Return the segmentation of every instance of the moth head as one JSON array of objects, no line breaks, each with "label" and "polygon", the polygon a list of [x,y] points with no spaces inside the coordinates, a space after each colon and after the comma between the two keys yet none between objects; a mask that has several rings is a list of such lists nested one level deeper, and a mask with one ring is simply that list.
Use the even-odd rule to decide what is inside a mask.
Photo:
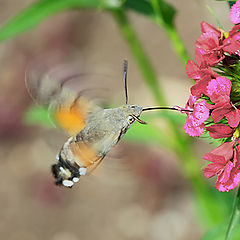
[{"label": "moth head", "polygon": [[123,109],[125,113],[126,119],[128,124],[130,125],[136,121],[142,124],[146,124],[147,123],[139,118],[142,112],[142,107],[135,105],[125,105],[124,104]]}]

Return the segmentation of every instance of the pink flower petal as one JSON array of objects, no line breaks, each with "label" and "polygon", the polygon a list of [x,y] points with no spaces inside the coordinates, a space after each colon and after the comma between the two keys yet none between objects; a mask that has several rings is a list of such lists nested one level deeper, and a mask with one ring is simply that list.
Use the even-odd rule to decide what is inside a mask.
[{"label": "pink flower petal", "polygon": [[229,35],[231,37],[235,35],[237,33],[238,35],[239,31],[238,31],[240,28],[240,24],[236,24],[238,25],[234,25],[232,29],[230,30]]},{"label": "pink flower petal", "polygon": [[202,33],[212,32],[218,36],[220,39],[221,35],[221,32],[215,28],[212,24],[208,24],[208,23],[204,21],[201,23],[201,27]]},{"label": "pink flower petal", "polygon": [[223,41],[223,50],[228,53],[231,54],[235,54],[239,55],[240,43],[239,41],[231,37],[228,38]]},{"label": "pink flower petal", "polygon": [[232,180],[232,184],[230,185],[229,186],[229,190],[231,190],[235,188],[235,186],[236,188],[240,181],[240,171],[237,171],[234,175]]},{"label": "pink flower petal", "polygon": [[218,48],[219,44],[219,42],[218,35],[212,32],[206,32],[205,34],[204,32],[196,42],[196,44],[195,44],[197,48],[201,49],[202,53],[201,51],[202,54],[207,54],[214,50],[212,49]]},{"label": "pink flower petal", "polygon": [[239,52],[240,46],[240,41],[239,43],[240,38],[240,34],[239,30],[240,28],[240,24],[236,24],[229,33],[229,37],[224,40],[223,43],[223,50],[228,53],[231,54],[236,54],[240,56],[240,50]]},{"label": "pink flower petal", "polygon": [[223,192],[231,190],[237,187],[240,181],[240,173],[239,171],[235,173],[234,173],[231,180],[230,178],[227,182],[223,183],[222,183],[218,181],[216,182],[215,186],[219,191]]},{"label": "pink flower petal", "polygon": [[196,61],[199,66],[203,66],[207,67],[209,66],[206,61],[206,60],[203,55],[204,53],[201,49],[196,47],[195,50],[195,57]]},{"label": "pink flower petal", "polygon": [[215,110],[213,107],[213,110],[211,114],[212,117],[214,122],[216,123],[218,122],[229,113],[234,110],[233,109],[233,108],[231,104],[230,103],[226,103],[228,104],[225,104],[215,107]]},{"label": "pink flower petal", "polygon": [[206,105],[207,105],[207,104],[206,100],[203,100],[201,101],[196,104],[195,105],[193,113],[193,117],[194,116],[196,120],[199,125],[203,123],[208,119],[209,115],[209,110]]},{"label": "pink flower petal", "polygon": [[194,61],[190,60],[187,62],[186,69],[186,70],[188,77],[197,81],[202,81],[203,78],[207,77],[211,78],[215,78],[218,77],[217,73],[215,73],[212,69],[207,66],[198,66]]},{"label": "pink flower petal", "polygon": [[199,67],[194,61],[190,60],[187,63],[186,67],[186,71],[189,78],[194,79],[200,79],[199,71]]},{"label": "pink flower petal", "polygon": [[238,145],[235,149],[235,154],[233,164],[234,162],[234,166],[237,170],[240,166],[240,145]]},{"label": "pink flower petal", "polygon": [[218,174],[218,173],[222,168],[223,166],[219,164],[213,163],[208,164],[204,169],[203,172],[206,178],[210,178]]},{"label": "pink flower petal", "polygon": [[197,81],[195,85],[191,87],[191,94],[197,97],[198,98],[202,97],[201,96],[201,94],[207,95],[207,88],[208,84],[211,80],[212,79],[210,75],[206,75],[199,81]]},{"label": "pink flower petal", "polygon": [[217,79],[212,79],[209,83],[207,87],[207,94],[210,98],[211,101],[215,103],[228,103],[230,100],[230,95],[232,84],[230,80],[223,76],[219,77],[215,78]]},{"label": "pink flower petal", "polygon": [[205,154],[204,159],[205,159],[212,162],[204,169],[204,175],[208,178],[212,177],[217,174],[217,180],[215,186],[218,190],[223,192],[231,190],[235,188],[239,184],[240,180],[240,172],[239,168],[240,164],[240,145],[239,145],[234,148],[234,146],[238,140],[234,140],[236,141],[226,142],[224,143],[217,148],[213,150],[209,153]]},{"label": "pink flower petal", "polygon": [[204,32],[196,42],[196,46],[195,55],[197,63],[201,66],[215,66],[225,57],[222,51],[218,51],[222,49],[222,43],[220,46],[220,42],[219,35],[213,31],[209,31],[211,32]]},{"label": "pink flower petal", "polygon": [[190,136],[194,137],[198,137],[203,133],[204,129],[204,124],[198,125],[196,121],[195,120],[193,115],[189,115],[187,118],[184,126],[185,132],[186,133]]},{"label": "pink flower petal", "polygon": [[233,166],[233,162],[229,161],[228,161],[224,168],[224,172],[223,170],[220,175],[218,177],[217,181],[219,181],[219,183],[224,183],[228,181],[230,177],[231,169],[232,171],[234,164]]},{"label": "pink flower petal", "polygon": [[[222,165],[222,166],[226,164],[227,160],[225,159],[227,159],[225,155],[214,154],[211,152],[206,154],[205,154],[203,158],[204,159],[209,161],[215,163]],[[230,149],[230,150],[232,154],[232,146]]]},{"label": "pink flower petal", "polygon": [[221,182],[216,181],[215,185],[216,189],[220,191],[220,192],[224,192],[227,191],[228,193],[229,190],[227,186],[223,184],[219,183]]},{"label": "pink flower petal", "polygon": [[209,153],[205,154],[203,158],[206,160],[220,164],[225,165],[228,160],[233,158],[233,147],[234,143],[233,141],[231,142],[226,142],[222,144],[216,148],[214,149]]},{"label": "pink flower petal", "polygon": [[185,106],[185,108],[189,110],[193,110],[194,106],[194,104],[197,100],[197,97],[192,95],[191,94]]},{"label": "pink flower petal", "polygon": [[231,10],[229,16],[230,20],[232,23],[236,24],[240,23],[240,0],[238,0],[231,8]]},{"label": "pink flower petal", "polygon": [[230,137],[232,136],[235,130],[233,129],[232,129],[224,124],[216,124],[212,125],[208,127],[206,127],[206,130],[210,132],[209,133],[210,137],[214,138],[214,139]]},{"label": "pink flower petal", "polygon": [[184,126],[185,132],[191,136],[199,136],[203,133],[205,125],[204,126],[204,121],[206,121],[208,119],[209,115],[209,110],[207,107],[206,99],[196,103],[196,97],[191,95],[186,105],[186,109],[193,109],[193,111],[192,113],[188,113],[188,115]]},{"label": "pink flower petal", "polygon": [[226,114],[226,117],[228,121],[229,126],[234,127],[232,128],[236,128],[239,124],[240,120],[240,111],[238,109],[234,109],[233,107],[232,111]]}]

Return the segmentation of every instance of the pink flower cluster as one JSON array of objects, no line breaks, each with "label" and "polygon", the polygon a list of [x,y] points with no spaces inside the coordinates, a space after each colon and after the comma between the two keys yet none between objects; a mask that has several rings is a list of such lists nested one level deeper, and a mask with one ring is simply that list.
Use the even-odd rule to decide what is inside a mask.
[{"label": "pink flower cluster", "polygon": [[240,93],[238,97],[233,85],[238,81],[240,87],[240,75],[238,80],[234,78],[234,69],[237,65],[240,70],[240,0],[238,0],[231,10],[230,17],[231,21],[236,24],[229,33],[216,28],[212,25],[205,22],[201,22],[201,27],[202,33],[200,37],[196,42],[196,48],[195,52],[196,64],[193,60],[188,61],[186,68],[188,77],[195,80],[195,85],[191,87],[191,94],[185,108],[188,112],[184,128],[186,133],[192,136],[199,136],[204,132],[208,132],[210,137],[217,139],[221,139],[224,143],[209,153],[204,155],[204,159],[212,162],[204,169],[204,173],[207,179],[217,175],[216,188],[220,191],[228,191],[236,187],[240,181],[240,148],[239,144],[240,112]]},{"label": "pink flower cluster", "polygon": [[217,175],[217,180],[215,186],[219,191],[227,191],[231,190],[236,187],[239,184],[240,180],[240,169],[239,171],[240,163],[240,146],[235,143],[237,142],[233,141],[231,142],[226,142],[221,145],[217,148],[213,150],[209,153],[205,154],[204,159],[210,161],[211,163],[206,166],[204,170],[204,175],[208,178],[210,178],[216,175]]}]

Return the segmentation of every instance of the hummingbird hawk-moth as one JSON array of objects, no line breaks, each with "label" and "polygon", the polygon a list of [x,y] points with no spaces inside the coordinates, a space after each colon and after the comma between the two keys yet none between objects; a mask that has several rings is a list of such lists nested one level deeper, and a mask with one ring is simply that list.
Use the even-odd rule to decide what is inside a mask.
[{"label": "hummingbird hawk-moth", "polygon": [[142,124],[147,124],[139,118],[143,111],[158,109],[180,110],[176,108],[160,107],[154,107],[144,108],[140,106],[128,104],[127,77],[127,61],[124,61],[124,76],[125,104],[117,108],[105,109],[98,106],[92,100],[88,99],[84,96],[84,91],[76,92],[68,90],[67,83],[78,75],[71,74],[63,76],[59,76],[59,80],[51,77],[51,71],[44,74],[39,74],[34,71],[28,71],[26,74],[26,86],[31,96],[39,103],[48,106],[51,118],[58,126],[66,131],[70,136],[64,144],[57,155],[57,163],[53,164],[51,169],[57,185],[62,185],[71,188],[77,182],[81,176],[88,174],[99,165],[108,152],[117,144],[134,122]]}]

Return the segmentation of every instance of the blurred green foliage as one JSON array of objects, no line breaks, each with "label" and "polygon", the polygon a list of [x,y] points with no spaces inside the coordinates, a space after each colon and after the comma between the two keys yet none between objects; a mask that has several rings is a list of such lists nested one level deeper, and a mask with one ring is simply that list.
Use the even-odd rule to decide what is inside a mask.
[{"label": "blurred green foliage", "polygon": [[[227,228],[228,223],[226,220],[225,222],[213,228],[205,234],[203,238],[200,239],[202,240],[225,240],[225,236]],[[238,224],[234,230],[232,236],[231,235],[231,240],[239,240],[240,232],[240,225]]]},{"label": "blurred green foliage", "polygon": [[25,124],[30,125],[36,125],[45,127],[50,128],[54,127],[53,126],[53,124],[51,121],[49,117],[48,109],[44,107],[40,106],[32,106],[34,107],[30,107],[25,113],[24,119],[23,120]]},{"label": "blurred green foliage", "polygon": [[[108,10],[110,11],[116,9],[133,10],[139,13],[147,16],[154,20],[157,18],[153,8],[150,2],[145,0],[92,0],[41,0],[37,1],[25,9],[2,26],[0,32],[0,41],[8,39],[22,33],[24,31],[29,29],[33,27],[55,14],[62,11],[87,8],[88,9],[95,9]],[[161,11],[161,19],[163,23],[172,27],[174,26],[174,21],[175,11],[173,7],[164,1],[160,0],[158,1],[162,4]]]}]

